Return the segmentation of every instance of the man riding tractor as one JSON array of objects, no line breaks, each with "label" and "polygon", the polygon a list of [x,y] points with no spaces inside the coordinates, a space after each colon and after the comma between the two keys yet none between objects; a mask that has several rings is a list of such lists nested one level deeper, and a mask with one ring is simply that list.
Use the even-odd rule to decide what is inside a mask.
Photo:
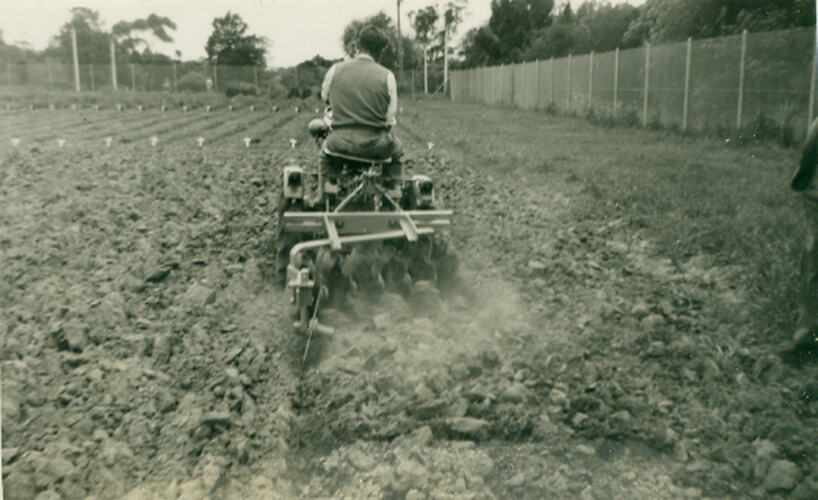
[{"label": "man riding tractor", "polygon": [[[350,59],[333,65],[326,73],[321,90],[321,97],[329,106],[329,112],[324,119],[314,119],[309,125],[309,131],[318,141],[322,140],[321,171],[325,177],[335,178],[339,176],[343,160],[367,162],[376,161],[383,163],[383,177],[386,182],[398,182],[402,173],[402,144],[392,133],[392,128],[396,123],[397,101],[397,86],[394,73],[375,61],[389,44],[389,38],[377,28],[368,25],[361,30],[358,40],[358,53]],[[292,246],[291,236],[283,233],[283,225],[279,223],[277,269],[280,279],[284,283],[288,248]],[[288,208],[284,203],[279,208],[279,221],[283,213]]]},{"label": "man riding tractor", "polygon": [[314,135],[329,133],[322,147],[324,167],[332,163],[327,156],[335,156],[357,158],[368,160],[391,160],[385,168],[384,177],[399,176],[401,167],[402,143],[390,132],[396,123],[397,101],[397,87],[394,74],[388,69],[377,63],[376,59],[389,43],[388,37],[375,27],[367,26],[360,31],[358,43],[358,54],[352,59],[335,64],[326,72],[321,91],[321,97],[330,106],[331,114],[323,121],[329,129],[324,131],[310,130]]}]

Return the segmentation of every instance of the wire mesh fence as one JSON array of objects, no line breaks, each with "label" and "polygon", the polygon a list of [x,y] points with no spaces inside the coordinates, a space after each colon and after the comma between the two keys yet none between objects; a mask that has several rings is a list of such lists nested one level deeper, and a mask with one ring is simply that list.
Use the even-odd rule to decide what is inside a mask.
[{"label": "wire mesh fence", "polygon": [[[133,63],[117,61],[114,66],[109,62],[78,65],[78,78],[81,91],[108,91],[112,90],[133,91],[195,92],[220,91],[236,94],[250,93],[265,96],[273,87],[286,94],[280,87],[281,72],[261,67],[228,65],[212,65],[205,62],[182,62],[162,64]],[[68,91],[75,90],[74,64],[51,60],[39,61],[5,61],[0,57],[0,87],[22,87],[55,91]],[[423,95],[425,88],[429,94],[442,93],[444,88],[444,69],[442,61],[432,61],[427,65],[425,86],[423,66],[407,69],[397,73],[400,96],[410,96]],[[316,84],[312,90],[315,95],[320,90]]]},{"label": "wire mesh fence", "polygon": [[586,113],[648,125],[696,131],[738,131],[796,142],[802,137],[814,115],[815,77],[814,71],[815,33],[812,29],[794,29],[651,46],[509,65],[455,71],[452,75],[451,96],[456,103],[469,101],[531,109],[553,109],[560,112]]},{"label": "wire mesh fence", "polygon": [[[99,91],[105,90],[164,91],[192,91],[225,90],[232,87],[256,88],[256,93],[261,93],[273,83],[274,77],[272,72],[264,68],[252,66],[211,65],[205,62],[186,62],[163,64],[153,64],[118,62],[114,65],[108,62],[93,64],[79,64],[78,69],[78,77],[81,90]],[[38,87],[48,90],[75,90],[75,78],[73,65],[55,61],[29,62],[19,61],[0,61],[0,71],[4,72],[0,78],[0,86],[15,86]]]}]

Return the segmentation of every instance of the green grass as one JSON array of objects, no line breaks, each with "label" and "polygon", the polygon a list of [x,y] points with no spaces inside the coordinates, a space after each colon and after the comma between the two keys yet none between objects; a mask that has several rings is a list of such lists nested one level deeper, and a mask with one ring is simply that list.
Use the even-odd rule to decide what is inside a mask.
[{"label": "green grass", "polygon": [[798,157],[798,151],[766,141],[740,142],[702,135],[682,136],[663,130],[646,130],[630,127],[603,127],[575,118],[555,117],[543,112],[507,110],[476,105],[451,105],[441,101],[425,102],[426,116],[440,118],[424,120],[420,127],[434,135],[446,134],[476,162],[495,165],[495,170],[519,176],[531,176],[530,184],[564,182],[579,189],[580,197],[572,197],[571,209],[579,220],[596,220],[600,226],[610,220],[625,219],[629,231],[654,242],[657,255],[681,262],[700,254],[707,255],[716,266],[735,266],[734,285],[752,293],[752,302],[746,305],[752,312],[751,325],[744,326],[759,332],[759,338],[772,332],[789,339],[797,300],[796,272],[805,228],[797,195],[788,189],[788,181]]}]

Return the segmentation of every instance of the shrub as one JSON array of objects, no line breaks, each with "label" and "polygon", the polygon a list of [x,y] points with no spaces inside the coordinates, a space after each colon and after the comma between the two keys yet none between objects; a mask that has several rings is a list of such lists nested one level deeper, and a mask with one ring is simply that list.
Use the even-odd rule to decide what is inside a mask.
[{"label": "shrub", "polygon": [[206,77],[200,73],[191,72],[186,74],[178,80],[177,87],[179,91],[184,91],[203,92],[207,90],[206,81]]},{"label": "shrub", "polygon": [[248,95],[255,96],[257,92],[256,86],[252,84],[241,82],[230,82],[225,89],[225,93],[227,97],[232,97],[238,95]]}]

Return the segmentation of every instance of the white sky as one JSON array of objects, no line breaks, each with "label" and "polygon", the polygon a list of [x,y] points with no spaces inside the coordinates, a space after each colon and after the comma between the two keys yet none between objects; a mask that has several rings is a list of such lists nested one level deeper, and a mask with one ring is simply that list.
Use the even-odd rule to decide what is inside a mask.
[{"label": "white sky", "polygon": [[[239,14],[248,25],[251,33],[266,37],[273,42],[268,54],[268,65],[279,67],[293,65],[319,54],[328,59],[343,57],[340,39],[344,28],[350,21],[370,16],[381,10],[394,17],[396,13],[396,0],[86,0],[81,2],[58,0],[0,0],[0,28],[5,43],[28,42],[34,49],[43,50],[62,25],[70,19],[69,8],[83,6],[98,11],[106,29],[119,21],[143,18],[152,13],[171,18],[177,25],[172,44],[151,39],[151,49],[172,56],[175,50],[180,50],[184,59],[196,59],[205,56],[204,46],[212,30],[211,25],[213,18],[222,16],[229,10]],[[471,28],[484,24],[490,16],[490,0],[469,0],[464,22],[459,30],[461,34]],[[437,3],[437,0],[401,0],[401,27],[403,33],[410,33],[408,11]],[[645,0],[611,0],[613,4],[626,3],[641,5]],[[584,0],[570,0],[575,9]],[[555,4],[564,5],[564,0],[557,0]]]}]

